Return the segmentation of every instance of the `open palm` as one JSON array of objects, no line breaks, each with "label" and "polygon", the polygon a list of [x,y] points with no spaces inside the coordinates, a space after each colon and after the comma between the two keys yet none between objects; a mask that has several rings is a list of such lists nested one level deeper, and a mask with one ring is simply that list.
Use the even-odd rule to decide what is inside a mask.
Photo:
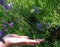
[{"label": "open palm", "polygon": [[32,45],[30,46],[34,45],[39,44],[39,43],[44,41],[44,39],[39,39],[33,40],[28,38],[30,37],[26,36],[19,36],[15,34],[9,34],[4,37],[2,38],[4,39],[6,44],[11,46],[12,44],[12,46],[15,45]]}]

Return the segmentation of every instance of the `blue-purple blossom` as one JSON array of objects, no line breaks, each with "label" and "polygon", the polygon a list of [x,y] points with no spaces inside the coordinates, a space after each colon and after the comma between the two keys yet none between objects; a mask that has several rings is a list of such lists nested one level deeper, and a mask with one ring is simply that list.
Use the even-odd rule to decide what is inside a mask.
[{"label": "blue-purple blossom", "polygon": [[0,4],[3,5],[4,5],[4,0],[0,0]]},{"label": "blue-purple blossom", "polygon": [[9,25],[12,29],[14,25],[14,23],[12,22],[10,22]]},{"label": "blue-purple blossom", "polygon": [[8,4],[7,1],[8,0],[0,0],[0,4],[4,7],[5,10],[8,10],[10,7],[12,10],[12,3]]},{"label": "blue-purple blossom", "polygon": [[10,9],[9,8],[8,5],[5,5],[4,8],[6,10]]},{"label": "blue-purple blossom", "polygon": [[3,28],[6,30],[4,31],[8,31],[7,24],[8,23],[4,23],[3,26]]},{"label": "blue-purple blossom", "polygon": [[10,8],[14,7],[13,6],[12,3],[8,4],[9,9]]},{"label": "blue-purple blossom", "polygon": [[4,30],[5,29],[7,28],[7,24],[5,22],[3,25]]},{"label": "blue-purple blossom", "polygon": [[0,5],[4,6],[7,5],[7,0],[0,0]]},{"label": "blue-purple blossom", "polygon": [[34,8],[34,12],[37,13],[39,12],[38,6],[37,8],[36,5]]},{"label": "blue-purple blossom", "polygon": [[42,25],[39,23],[37,23],[37,28],[42,31],[43,29]]},{"label": "blue-purple blossom", "polygon": [[0,39],[3,35],[4,33],[1,29],[0,32]]},{"label": "blue-purple blossom", "polygon": [[11,2],[10,4],[6,5],[4,5],[4,8],[5,10],[12,9],[13,6]]}]

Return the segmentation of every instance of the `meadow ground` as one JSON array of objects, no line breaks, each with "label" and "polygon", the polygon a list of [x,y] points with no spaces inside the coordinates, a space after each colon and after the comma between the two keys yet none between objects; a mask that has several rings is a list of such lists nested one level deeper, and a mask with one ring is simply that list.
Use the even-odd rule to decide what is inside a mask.
[{"label": "meadow ground", "polygon": [[0,5],[0,31],[1,29],[4,33],[4,35],[12,33],[20,35],[26,35],[30,37],[31,39],[42,38],[46,40],[42,43],[35,46],[13,46],[16,47],[60,47],[60,37],[59,39],[60,35],[60,29],[59,31],[60,27],[60,0],[8,0],[8,4],[11,3],[12,3],[12,8],[10,8],[7,10],[4,9],[2,5]]}]

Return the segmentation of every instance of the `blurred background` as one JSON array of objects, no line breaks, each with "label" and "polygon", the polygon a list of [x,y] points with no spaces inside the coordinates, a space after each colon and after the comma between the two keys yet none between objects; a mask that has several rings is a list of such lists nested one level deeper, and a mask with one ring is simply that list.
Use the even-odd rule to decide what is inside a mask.
[{"label": "blurred background", "polygon": [[35,46],[13,46],[16,47],[60,47],[60,0],[7,0],[3,1],[4,0],[0,1],[0,33],[1,31],[5,34],[3,36],[7,34],[12,34],[10,33],[21,35],[26,35],[30,37],[30,39],[42,38],[46,40],[42,43]]}]

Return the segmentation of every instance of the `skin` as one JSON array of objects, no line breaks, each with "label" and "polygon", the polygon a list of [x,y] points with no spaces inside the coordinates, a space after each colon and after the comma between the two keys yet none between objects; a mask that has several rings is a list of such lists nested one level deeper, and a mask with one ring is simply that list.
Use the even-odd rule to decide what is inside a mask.
[{"label": "skin", "polygon": [[30,37],[26,36],[19,36],[15,34],[9,34],[3,37],[3,38],[5,41],[5,43],[0,42],[0,47],[7,47],[17,45],[17,46],[20,45],[18,46],[26,45],[35,46],[33,45],[39,44],[45,40],[43,39],[39,39],[33,40],[28,38]]}]

